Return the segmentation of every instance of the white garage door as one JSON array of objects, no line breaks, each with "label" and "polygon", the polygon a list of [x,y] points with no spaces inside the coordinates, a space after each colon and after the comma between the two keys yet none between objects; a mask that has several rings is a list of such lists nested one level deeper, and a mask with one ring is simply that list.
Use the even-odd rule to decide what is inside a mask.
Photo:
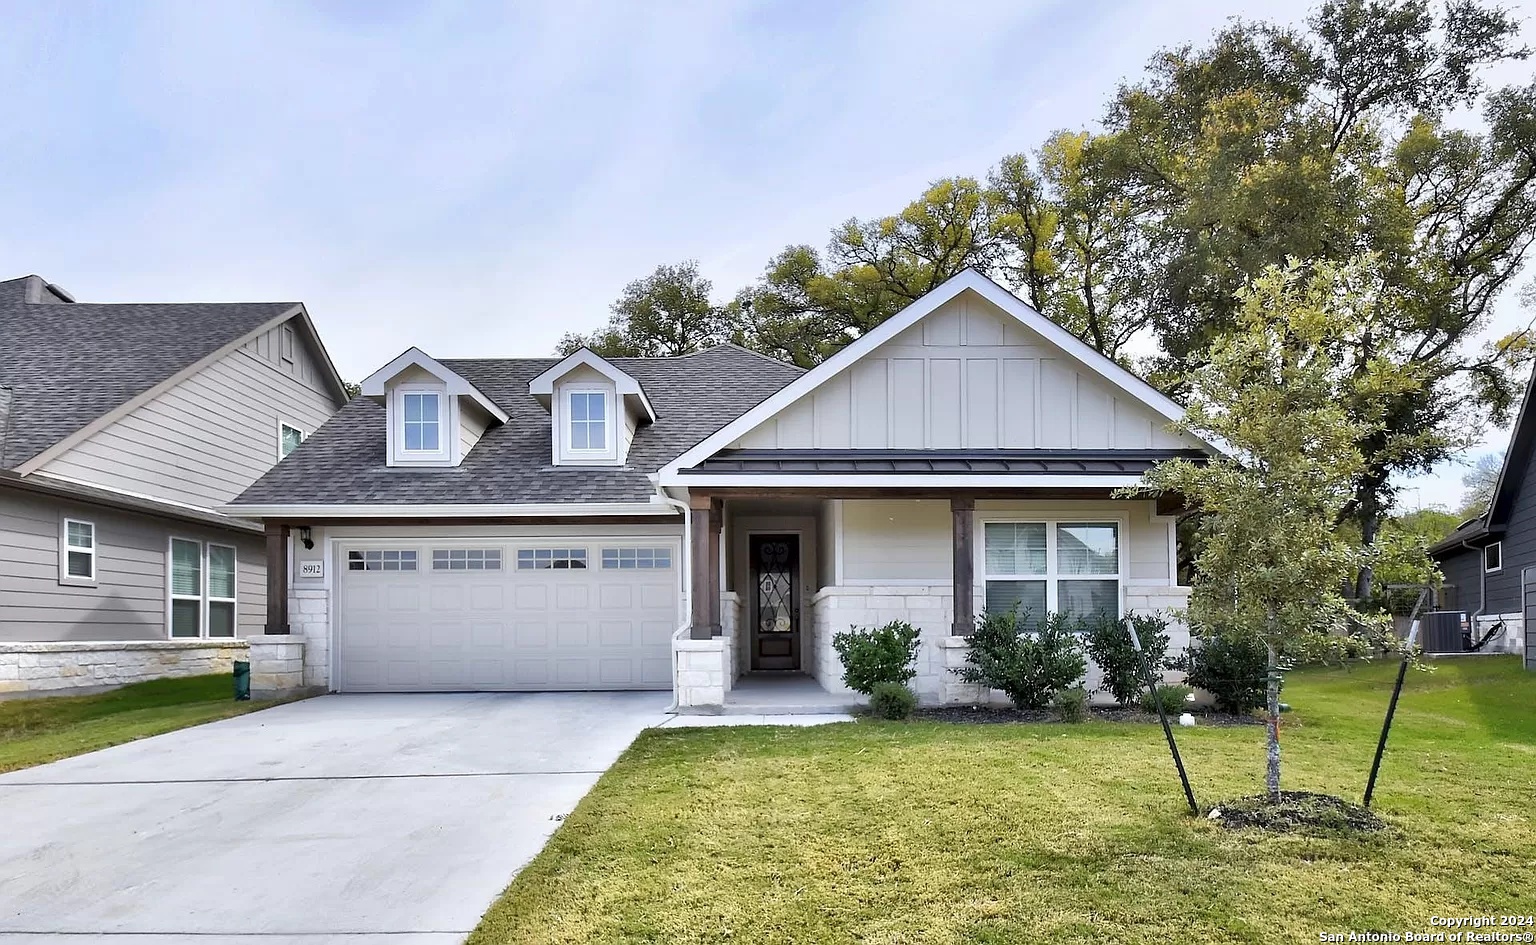
[{"label": "white garage door", "polygon": [[678,547],[674,540],[607,541],[562,539],[538,544],[520,541],[370,543],[341,548],[337,584],[339,604],[336,620],[336,688],[342,691],[403,691],[671,689],[671,635],[678,622]]}]

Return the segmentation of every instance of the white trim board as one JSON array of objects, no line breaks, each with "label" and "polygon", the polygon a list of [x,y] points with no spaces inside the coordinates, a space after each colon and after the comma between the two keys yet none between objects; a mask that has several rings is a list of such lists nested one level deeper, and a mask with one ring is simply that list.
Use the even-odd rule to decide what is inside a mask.
[{"label": "white trim board", "polygon": [[874,349],[887,342],[966,290],[973,291],[1124,393],[1171,421],[1178,421],[1185,415],[1182,407],[1142,379],[1114,362],[975,269],[968,268],[940,285],[783,388],[758,405],[694,446],[659,470],[662,483],[672,484],[679,470],[695,466],[815,390]]},{"label": "white trim board", "polygon": [[[969,474],[788,474],[690,474],[674,472],[663,476],[663,485],[703,488],[752,486],[770,488],[826,487],[927,488],[1004,488],[1012,490],[1026,490],[1038,488],[1121,488],[1142,485],[1141,475],[1030,475],[1006,474],[987,475]],[[1144,498],[1112,501],[1145,501]],[[1021,492],[1019,499],[1027,499],[1028,495]]]},{"label": "white trim board", "polygon": [[571,517],[617,515],[649,515],[670,518],[679,514],[675,508],[661,503],[632,502],[626,503],[466,504],[287,504],[225,506],[229,514],[245,517],[307,517],[337,519],[363,519],[385,517],[475,518],[492,517]]},{"label": "white trim board", "polygon": [[362,396],[374,398],[384,397],[387,383],[409,366],[417,366],[443,381],[449,396],[466,396],[472,399],[502,424],[508,422],[509,416],[468,380],[413,346],[365,379],[360,386]]}]

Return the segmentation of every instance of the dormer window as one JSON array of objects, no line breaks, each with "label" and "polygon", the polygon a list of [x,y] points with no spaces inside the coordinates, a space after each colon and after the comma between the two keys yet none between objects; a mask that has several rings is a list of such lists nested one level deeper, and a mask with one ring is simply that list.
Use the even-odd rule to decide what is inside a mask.
[{"label": "dormer window", "polygon": [[597,390],[573,390],[568,393],[570,422],[569,439],[569,448],[571,452],[601,453],[605,454],[611,452],[608,396],[606,392]]},{"label": "dormer window", "polygon": [[393,431],[394,462],[401,464],[442,464],[450,462],[449,445],[451,439],[444,430],[448,423],[446,412],[447,399],[443,389],[421,385],[401,385],[395,389],[393,401]]}]

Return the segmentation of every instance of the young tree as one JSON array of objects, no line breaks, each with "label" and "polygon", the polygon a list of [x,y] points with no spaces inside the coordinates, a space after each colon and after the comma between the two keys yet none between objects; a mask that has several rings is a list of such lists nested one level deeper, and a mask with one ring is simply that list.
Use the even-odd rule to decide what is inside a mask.
[{"label": "young tree", "polygon": [[1207,360],[1190,377],[1190,401],[1182,428],[1227,452],[1203,465],[1180,459],[1157,467],[1145,478],[1150,488],[1184,495],[1200,513],[1196,577],[1188,615],[1198,631],[1261,641],[1267,653],[1268,758],[1266,784],[1272,797],[1280,791],[1279,695],[1283,657],[1316,658],[1339,652],[1366,630],[1382,631],[1381,622],[1353,611],[1342,590],[1369,553],[1340,530],[1339,515],[1365,462],[1359,444],[1384,422],[1382,410],[1349,405],[1379,403],[1412,390],[1420,379],[1386,356],[1357,366],[1348,353],[1380,318],[1382,286],[1371,265],[1360,263],[1341,266],[1326,263],[1311,274],[1299,264],[1270,268],[1239,294],[1234,330],[1213,341]]},{"label": "young tree", "polygon": [[650,276],[630,282],[613,306],[608,325],[589,335],[567,333],[558,343],[557,354],[568,354],[585,345],[603,357],[668,357],[691,353],[721,342],[727,339],[725,313],[709,300],[713,285],[699,273],[697,261],[689,260],[677,265],[660,265]]}]

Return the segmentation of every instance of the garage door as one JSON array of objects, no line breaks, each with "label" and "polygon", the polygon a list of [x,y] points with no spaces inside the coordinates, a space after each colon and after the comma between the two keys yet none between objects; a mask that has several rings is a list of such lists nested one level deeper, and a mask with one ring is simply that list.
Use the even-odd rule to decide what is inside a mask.
[{"label": "garage door", "polygon": [[341,691],[398,691],[671,689],[671,635],[679,620],[678,549],[675,541],[591,541],[562,539],[557,542],[382,543],[345,546],[339,551],[336,686]]}]

